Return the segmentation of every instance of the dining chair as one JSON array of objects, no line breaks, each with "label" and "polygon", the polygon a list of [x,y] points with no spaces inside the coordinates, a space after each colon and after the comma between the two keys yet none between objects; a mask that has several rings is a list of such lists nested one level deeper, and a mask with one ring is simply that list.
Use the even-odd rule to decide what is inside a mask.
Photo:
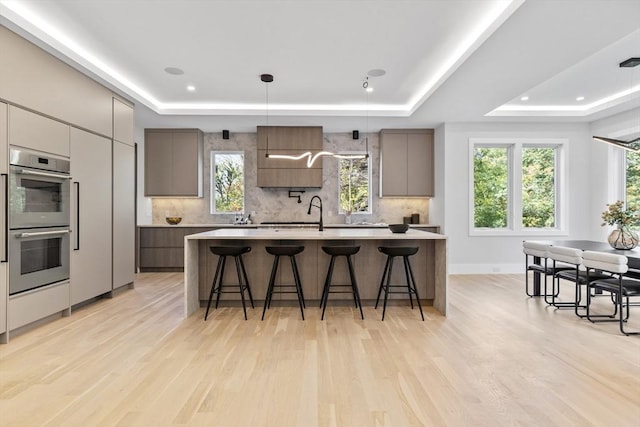
[{"label": "dining chair", "polygon": [[[586,302],[582,305],[582,287],[588,284],[590,280],[610,278],[611,276],[607,274],[592,272],[591,276],[587,278],[587,273],[583,266],[583,252],[581,249],[559,246],[549,246],[549,259],[553,260],[553,269],[559,263],[563,263],[572,266],[570,270],[564,270],[558,271],[553,275],[552,285],[551,300],[550,304],[557,308],[563,308],[574,309],[575,313],[578,317],[583,317],[587,316],[579,313],[578,310],[587,308]],[[573,301],[558,301],[558,295],[560,291],[560,279],[575,283],[575,292]]]},{"label": "dining chair", "polygon": [[[640,280],[624,276],[628,271],[628,260],[626,256],[593,251],[585,251],[583,255],[583,261],[586,268],[589,279],[594,271],[600,271],[607,272],[612,275],[608,278],[599,278],[589,281],[588,286],[586,316],[591,322],[598,322],[615,321],[619,322],[620,331],[625,335],[635,335],[640,334],[640,331],[625,331],[624,326],[628,319],[630,314],[630,297],[640,297]],[[589,290],[608,292],[612,295],[615,306],[613,314],[607,315],[593,315],[590,308],[592,299]],[[626,305],[626,315],[624,315],[624,309]]]},{"label": "dining chair", "polygon": [[[547,277],[552,276],[559,271],[566,270],[570,270],[574,268],[573,266],[561,263],[554,265],[549,260],[549,249],[551,245],[539,242],[531,241],[523,241],[523,252],[525,255],[525,291],[528,297],[539,296],[544,296],[545,300],[552,295],[547,293]],[[530,291],[529,282],[529,271],[535,274],[544,276],[544,294],[537,295]]]}]

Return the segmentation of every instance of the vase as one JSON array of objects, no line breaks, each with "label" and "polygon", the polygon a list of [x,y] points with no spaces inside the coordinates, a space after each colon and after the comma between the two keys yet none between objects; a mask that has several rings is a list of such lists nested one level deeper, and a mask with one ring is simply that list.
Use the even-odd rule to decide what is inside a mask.
[{"label": "vase", "polygon": [[620,227],[613,230],[609,236],[608,241],[612,248],[622,250],[628,250],[633,249],[638,246],[639,242],[639,238],[637,233],[633,231],[626,227]]}]

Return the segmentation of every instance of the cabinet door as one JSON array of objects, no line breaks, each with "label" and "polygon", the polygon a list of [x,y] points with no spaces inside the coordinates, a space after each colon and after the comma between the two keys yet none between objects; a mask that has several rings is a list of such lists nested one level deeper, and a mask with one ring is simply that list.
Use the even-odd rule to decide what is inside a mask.
[{"label": "cabinet door", "polygon": [[173,162],[171,195],[178,196],[190,196],[199,197],[199,177],[201,170],[199,171],[198,159],[200,155],[199,148],[198,134],[194,132],[173,132],[172,158]]},{"label": "cabinet door", "polygon": [[113,139],[120,142],[130,145],[134,145],[134,109],[128,105],[116,98],[113,98]]},{"label": "cabinet door", "polygon": [[0,334],[6,333],[7,323],[7,298],[8,294],[7,263],[6,243],[7,235],[7,212],[6,201],[8,163],[8,108],[6,103],[0,103],[0,172],[2,175],[0,181],[0,278]]},{"label": "cabinet door", "polygon": [[111,291],[112,287],[112,153],[111,140],[71,127],[72,219],[72,244],[70,281],[71,285],[71,301],[72,305]]},{"label": "cabinet door", "polygon": [[173,137],[171,133],[167,132],[146,132],[144,145],[145,161],[145,195],[146,197],[171,195],[173,168]]},{"label": "cabinet door", "polygon": [[135,270],[135,147],[114,140],[113,145],[113,289],[133,283]]},{"label": "cabinet door", "polygon": [[69,126],[48,118],[13,106],[9,106],[9,144],[69,157]]},{"label": "cabinet door", "polygon": [[432,135],[424,133],[410,134],[407,137],[407,170],[408,174],[407,181],[407,196],[433,196],[433,140]]},{"label": "cabinet door", "polygon": [[389,134],[384,134],[381,140],[381,184],[380,186],[381,196],[407,196],[407,134],[399,133],[391,133]]}]

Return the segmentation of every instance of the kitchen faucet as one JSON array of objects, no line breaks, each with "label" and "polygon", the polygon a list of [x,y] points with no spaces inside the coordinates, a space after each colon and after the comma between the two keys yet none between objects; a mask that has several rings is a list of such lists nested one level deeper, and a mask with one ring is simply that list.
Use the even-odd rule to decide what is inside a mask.
[{"label": "kitchen faucet", "polygon": [[[311,198],[307,214],[310,215],[312,207],[315,207],[319,208],[320,212],[319,225],[319,231],[323,231],[323,222],[322,203],[322,199],[317,195],[316,195]],[[319,205],[313,204],[314,199],[318,198]]]}]

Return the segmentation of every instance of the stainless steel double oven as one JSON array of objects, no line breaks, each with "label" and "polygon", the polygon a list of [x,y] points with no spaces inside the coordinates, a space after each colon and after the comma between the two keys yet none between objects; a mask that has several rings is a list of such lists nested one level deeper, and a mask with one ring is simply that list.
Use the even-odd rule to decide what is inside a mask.
[{"label": "stainless steel double oven", "polygon": [[10,147],[10,167],[8,185],[8,217],[9,231],[7,240],[9,261],[9,295],[16,294],[69,279],[70,237],[70,162],[68,158],[63,158],[15,147]]}]

